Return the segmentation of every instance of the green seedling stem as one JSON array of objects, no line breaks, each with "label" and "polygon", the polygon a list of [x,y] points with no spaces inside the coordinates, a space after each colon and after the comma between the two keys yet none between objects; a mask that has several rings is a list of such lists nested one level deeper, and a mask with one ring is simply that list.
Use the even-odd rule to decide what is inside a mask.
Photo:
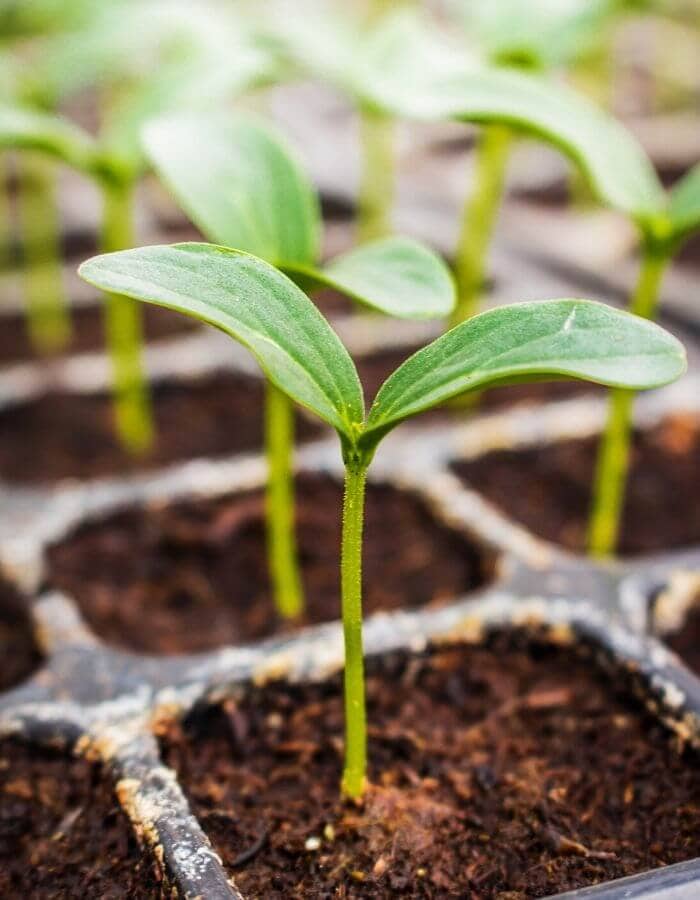
[{"label": "green seedling stem", "polygon": [[[110,292],[105,294],[105,329],[107,346],[113,372],[114,407],[117,432],[122,443],[133,454],[145,453],[153,443],[153,424],[149,392],[143,368],[142,353],[142,312],[139,304],[130,298]],[[133,206],[134,184],[128,179],[104,178],[101,183],[103,199],[103,217],[102,248],[105,253],[123,249],[133,243]]]},{"label": "green seedling stem", "polygon": [[359,105],[360,140],[363,160],[358,205],[357,234],[360,243],[376,240],[391,233],[391,218],[395,189],[395,124],[391,117],[369,106]]},{"label": "green seedling stem", "polygon": [[509,153],[512,142],[512,133],[505,126],[491,125],[483,129],[477,144],[475,178],[472,196],[465,206],[455,261],[455,272],[457,287],[457,302],[452,319],[452,325],[459,324],[478,312],[486,278],[488,253],[503,195]]},{"label": "green seedling stem", "polygon": [[64,349],[70,339],[71,327],[62,275],[60,235],[60,227],[55,194],[56,165],[54,161],[38,154],[27,153],[17,163],[21,174],[17,194],[18,220],[22,237],[23,279],[27,315],[26,320],[30,340],[39,353],[48,354]]},{"label": "green seedling stem", "polygon": [[[600,558],[610,557],[615,551],[618,542],[628,476],[634,397],[634,391],[612,389],[609,396],[607,420],[599,448],[593,487],[593,500],[590,517],[588,542],[591,555]],[[669,254],[649,246],[644,252],[637,286],[629,307],[631,312],[645,318],[654,319],[657,309],[660,287],[664,272],[669,262]]]},{"label": "green seedling stem", "polygon": [[292,465],[294,422],[294,407],[288,396],[268,381],[266,385],[265,418],[265,449],[268,466],[268,478],[266,490],[267,526],[266,530],[269,562],[274,596],[278,612],[283,618],[293,620],[299,618],[304,610],[303,590],[299,568],[294,521],[294,494]]}]

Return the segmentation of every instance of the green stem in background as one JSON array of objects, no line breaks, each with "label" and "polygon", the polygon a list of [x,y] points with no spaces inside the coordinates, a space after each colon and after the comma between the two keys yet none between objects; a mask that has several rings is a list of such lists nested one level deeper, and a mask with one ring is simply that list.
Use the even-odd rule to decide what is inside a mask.
[{"label": "green stem in background", "polygon": [[495,125],[484,128],[478,142],[474,190],[465,207],[455,262],[455,274],[457,285],[457,302],[452,317],[452,326],[468,319],[477,312],[485,283],[488,251],[503,194],[506,168],[513,135],[507,128]]},{"label": "green stem in background", "polygon": [[21,166],[17,200],[19,228],[22,238],[23,286],[27,315],[27,326],[32,344],[39,353],[49,353],[62,349],[70,341],[71,325],[63,282],[61,259],[60,226],[55,194],[56,162],[39,155],[26,154],[17,162]]},{"label": "green stem in background", "polygon": [[[115,412],[117,431],[124,446],[133,453],[142,453],[149,449],[153,440],[153,426],[149,394],[142,363],[142,315],[138,302],[120,295],[106,293],[105,320],[106,341],[113,368]],[[129,180],[107,179],[103,181],[103,225],[102,248],[105,253],[130,248],[133,244],[133,185]]]},{"label": "green stem in background", "polygon": [[[600,443],[594,481],[592,506],[589,527],[588,542],[591,555],[602,558],[613,554],[617,546],[623,508],[629,463],[633,407],[635,394],[631,391],[615,389],[610,391],[607,423]],[[671,254],[655,248],[647,248],[644,253],[637,287],[630,306],[630,312],[649,319],[655,316],[661,280]]]},{"label": "green stem in background", "polygon": [[389,116],[368,107],[362,107],[359,113],[362,156],[362,170],[358,204],[357,236],[359,244],[378,239],[392,233],[391,220],[395,183],[394,123]]},{"label": "green stem in background", "polygon": [[341,582],[342,614],[345,650],[344,687],[345,715],[345,758],[341,789],[346,796],[356,798],[362,795],[365,785],[367,745],[362,628],[362,545],[366,475],[366,465],[352,461],[346,463],[341,558]]},{"label": "green stem in background", "polygon": [[304,604],[295,535],[292,461],[294,422],[293,404],[286,395],[267,380],[265,408],[265,438],[268,473],[266,504],[268,559],[275,603],[279,614],[286,619],[298,618],[303,611]]},{"label": "green stem in background", "polygon": [[13,260],[13,255],[12,251],[13,239],[12,205],[10,193],[10,183],[11,169],[7,155],[0,156],[0,272],[12,268]]}]

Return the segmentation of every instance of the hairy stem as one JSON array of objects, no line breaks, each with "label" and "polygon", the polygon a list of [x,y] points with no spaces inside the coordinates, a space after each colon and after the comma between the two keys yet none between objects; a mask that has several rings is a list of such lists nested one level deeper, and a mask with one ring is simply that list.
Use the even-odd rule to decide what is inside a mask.
[{"label": "hairy stem", "polygon": [[362,243],[378,239],[391,233],[391,218],[395,184],[394,123],[389,117],[368,107],[360,108],[360,128],[362,155],[362,170],[358,204],[358,219],[357,223],[358,241]]},{"label": "hairy stem", "polygon": [[291,461],[293,444],[293,405],[288,396],[267,380],[265,408],[265,437],[268,472],[266,503],[268,559],[275,603],[279,614],[286,619],[298,618],[303,611],[304,604],[295,535],[293,478]]},{"label": "hairy stem", "polygon": [[[589,551],[593,556],[603,558],[614,553],[617,546],[624,501],[629,462],[634,392],[620,389],[612,389],[610,393],[606,426],[602,436],[597,459],[588,537]],[[662,276],[670,255],[657,249],[647,249],[644,253],[638,283],[630,307],[630,312],[648,318],[654,318]]]},{"label": "hairy stem", "polygon": [[[141,311],[137,302],[124,296],[106,293],[105,320],[106,339],[113,370],[115,412],[117,431],[124,446],[133,453],[141,453],[149,449],[153,440],[153,426],[149,393],[142,365],[142,322]],[[133,243],[133,185],[127,181],[108,180],[103,183],[103,225],[102,248],[105,253],[129,248]]]},{"label": "hairy stem", "polygon": [[23,284],[27,315],[27,327],[32,344],[39,353],[51,353],[63,348],[70,340],[71,326],[63,280],[61,258],[60,225],[55,194],[56,165],[54,161],[36,154],[24,154],[18,164],[22,166],[17,196],[17,206],[20,231],[22,236]]},{"label": "hairy stem", "polygon": [[503,193],[506,169],[512,137],[511,132],[505,127],[494,125],[484,129],[478,142],[474,190],[465,207],[455,261],[455,274],[457,285],[457,303],[452,316],[452,326],[457,325],[477,313],[484,286],[489,248]]},{"label": "hairy stem", "polygon": [[353,462],[346,464],[341,557],[341,581],[342,613],[345,649],[344,687],[345,713],[345,759],[341,790],[347,797],[356,798],[362,795],[365,786],[366,764],[366,723],[362,624],[362,545],[366,475],[366,466]]}]

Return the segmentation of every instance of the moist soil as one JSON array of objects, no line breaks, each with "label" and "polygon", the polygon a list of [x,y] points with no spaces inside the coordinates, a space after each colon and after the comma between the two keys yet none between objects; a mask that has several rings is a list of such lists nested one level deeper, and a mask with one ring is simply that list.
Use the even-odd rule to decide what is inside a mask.
[{"label": "moist soil", "polygon": [[[272,602],[265,549],[264,496],[259,490],[211,500],[197,499],[158,508],[130,508],[103,521],[87,524],[49,550],[48,582],[74,597],[90,627],[107,643],[129,650],[157,654],[173,654],[202,651],[228,644],[238,644],[294,630],[293,626],[278,619]],[[364,564],[365,612],[441,604],[483,584],[492,571],[491,561],[460,535],[437,523],[419,499],[386,486],[369,484],[367,495],[365,555]],[[296,627],[340,618],[339,569],[341,486],[328,476],[304,476],[297,479],[297,536],[308,612]]]},{"label": "moist soil", "polygon": [[[593,477],[598,444],[597,439],[565,441],[528,448],[490,452],[477,459],[457,463],[452,467],[467,484],[539,536],[573,551],[584,551]],[[635,433],[631,457],[631,465],[619,544],[620,555],[635,555],[685,547],[700,542],[700,511],[695,490],[700,481],[700,419],[693,415],[684,414],[669,417],[656,427]]]},{"label": "moist soil", "polygon": [[[103,322],[103,309],[101,303],[72,308],[71,319],[73,331],[72,340],[60,355],[83,352],[96,351],[103,352],[105,345]],[[0,315],[0,366],[15,363],[24,362],[40,358],[29,341],[24,314]],[[198,323],[187,317],[159,307],[143,304],[144,335],[148,342],[185,333],[198,327]]]},{"label": "moist soil", "polygon": [[178,773],[195,812],[241,892],[249,897],[439,898],[518,900],[545,896],[692,858],[700,854],[700,772],[697,758],[675,746],[674,739],[623,692],[622,679],[606,680],[592,662],[563,647],[501,633],[484,646],[443,649],[421,657],[393,654],[369,661],[367,683],[371,785],[361,805],[339,800],[343,723],[340,678],[309,686],[267,685],[215,709],[197,711],[184,726],[167,724],[162,737],[165,759]]},{"label": "moist soil", "polygon": [[[185,382],[176,380],[159,382],[152,389],[156,439],[154,448],[145,455],[131,455],[120,446],[115,434],[112,400],[107,394],[50,393],[27,403],[0,413],[0,478],[10,482],[31,483],[48,483],[60,480],[122,475],[176,463],[190,458],[227,456],[235,453],[259,451],[262,445],[263,415],[263,385],[261,380],[236,373],[221,372]],[[307,439],[319,433],[320,427],[299,417],[297,438]]]},{"label": "moist soil", "polygon": [[675,632],[660,635],[661,640],[677,653],[690,669],[700,675],[700,596],[689,611],[682,628]]},{"label": "moist soil", "polygon": [[15,740],[0,743],[0,895],[4,898],[100,898],[104,900],[145,900],[162,896],[154,863],[139,849],[125,814],[120,809],[111,785],[99,767],[82,759],[68,757],[57,750],[29,747]]},{"label": "moist soil", "polygon": [[0,581],[0,659],[3,663],[0,667],[0,691],[8,690],[28,678],[39,665],[41,661],[41,656],[36,646],[26,606],[14,590],[8,585]]}]

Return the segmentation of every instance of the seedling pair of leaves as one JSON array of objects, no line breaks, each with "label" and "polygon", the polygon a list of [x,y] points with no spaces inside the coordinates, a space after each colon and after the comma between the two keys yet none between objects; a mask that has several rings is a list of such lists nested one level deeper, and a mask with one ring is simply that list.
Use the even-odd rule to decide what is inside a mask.
[{"label": "seedling pair of leaves", "polygon": [[465,392],[532,379],[578,378],[630,390],[654,387],[676,379],[685,368],[683,346],[655,324],[604,305],[580,300],[553,300],[498,308],[463,322],[411,357],[386,380],[366,414],[362,387],[351,357],[315,305],[289,277],[261,259],[239,251],[205,243],[150,247],[99,256],[82,265],[80,275],[98,288],[176,310],[219,328],[251,350],[274,390],[314,413],[338,432],[345,469],[340,581],[345,653],[344,684],[346,731],[342,792],[358,798],[365,788],[367,749],[362,633],[362,541],[366,472],[381,441],[401,422]]},{"label": "seedling pair of leaves", "polygon": [[[237,54],[237,42],[230,28],[210,28],[220,42],[214,47],[192,40],[148,78],[137,78],[134,71],[124,69],[140,63],[128,49],[136,34],[144,34],[144,26],[153,24],[153,6],[126,4],[123,19],[112,8],[86,28],[52,39],[51,51],[40,56],[42,67],[52,88],[44,92],[52,101],[89,83],[99,74],[117,97],[99,137],[94,138],[59,116],[7,103],[0,108],[0,149],[22,150],[57,159],[97,181],[104,198],[102,249],[113,250],[132,245],[132,208],[134,188],[146,165],[140,146],[140,128],[148,118],[167,109],[214,104],[268,78],[272,67],[269,57],[244,43]],[[118,297],[107,297],[106,310],[107,342],[113,365],[117,429],[122,442],[135,453],[149,448],[153,435],[149,400],[141,363],[141,323],[137,305]],[[189,19],[181,23],[174,10],[160,9],[159,22],[168,27],[174,46],[182,34],[188,35]],[[155,47],[162,33],[146,29],[149,41]],[[111,51],[103,58],[99,48],[107,48]]]},{"label": "seedling pair of leaves", "polygon": [[[320,265],[321,220],[318,199],[305,173],[280,136],[246,116],[188,114],[152,122],[144,131],[144,146],[151,163],[188,215],[210,241],[255,254],[283,271],[309,295],[327,286],[378,312],[400,318],[447,317],[454,305],[454,289],[449,273],[440,259],[421,245],[408,239],[388,238],[365,245]],[[273,593],[280,615],[298,618],[303,612],[303,592],[296,551],[292,478],[293,408],[288,398],[270,383],[265,402],[265,445],[268,462],[267,513],[268,552]]]}]

